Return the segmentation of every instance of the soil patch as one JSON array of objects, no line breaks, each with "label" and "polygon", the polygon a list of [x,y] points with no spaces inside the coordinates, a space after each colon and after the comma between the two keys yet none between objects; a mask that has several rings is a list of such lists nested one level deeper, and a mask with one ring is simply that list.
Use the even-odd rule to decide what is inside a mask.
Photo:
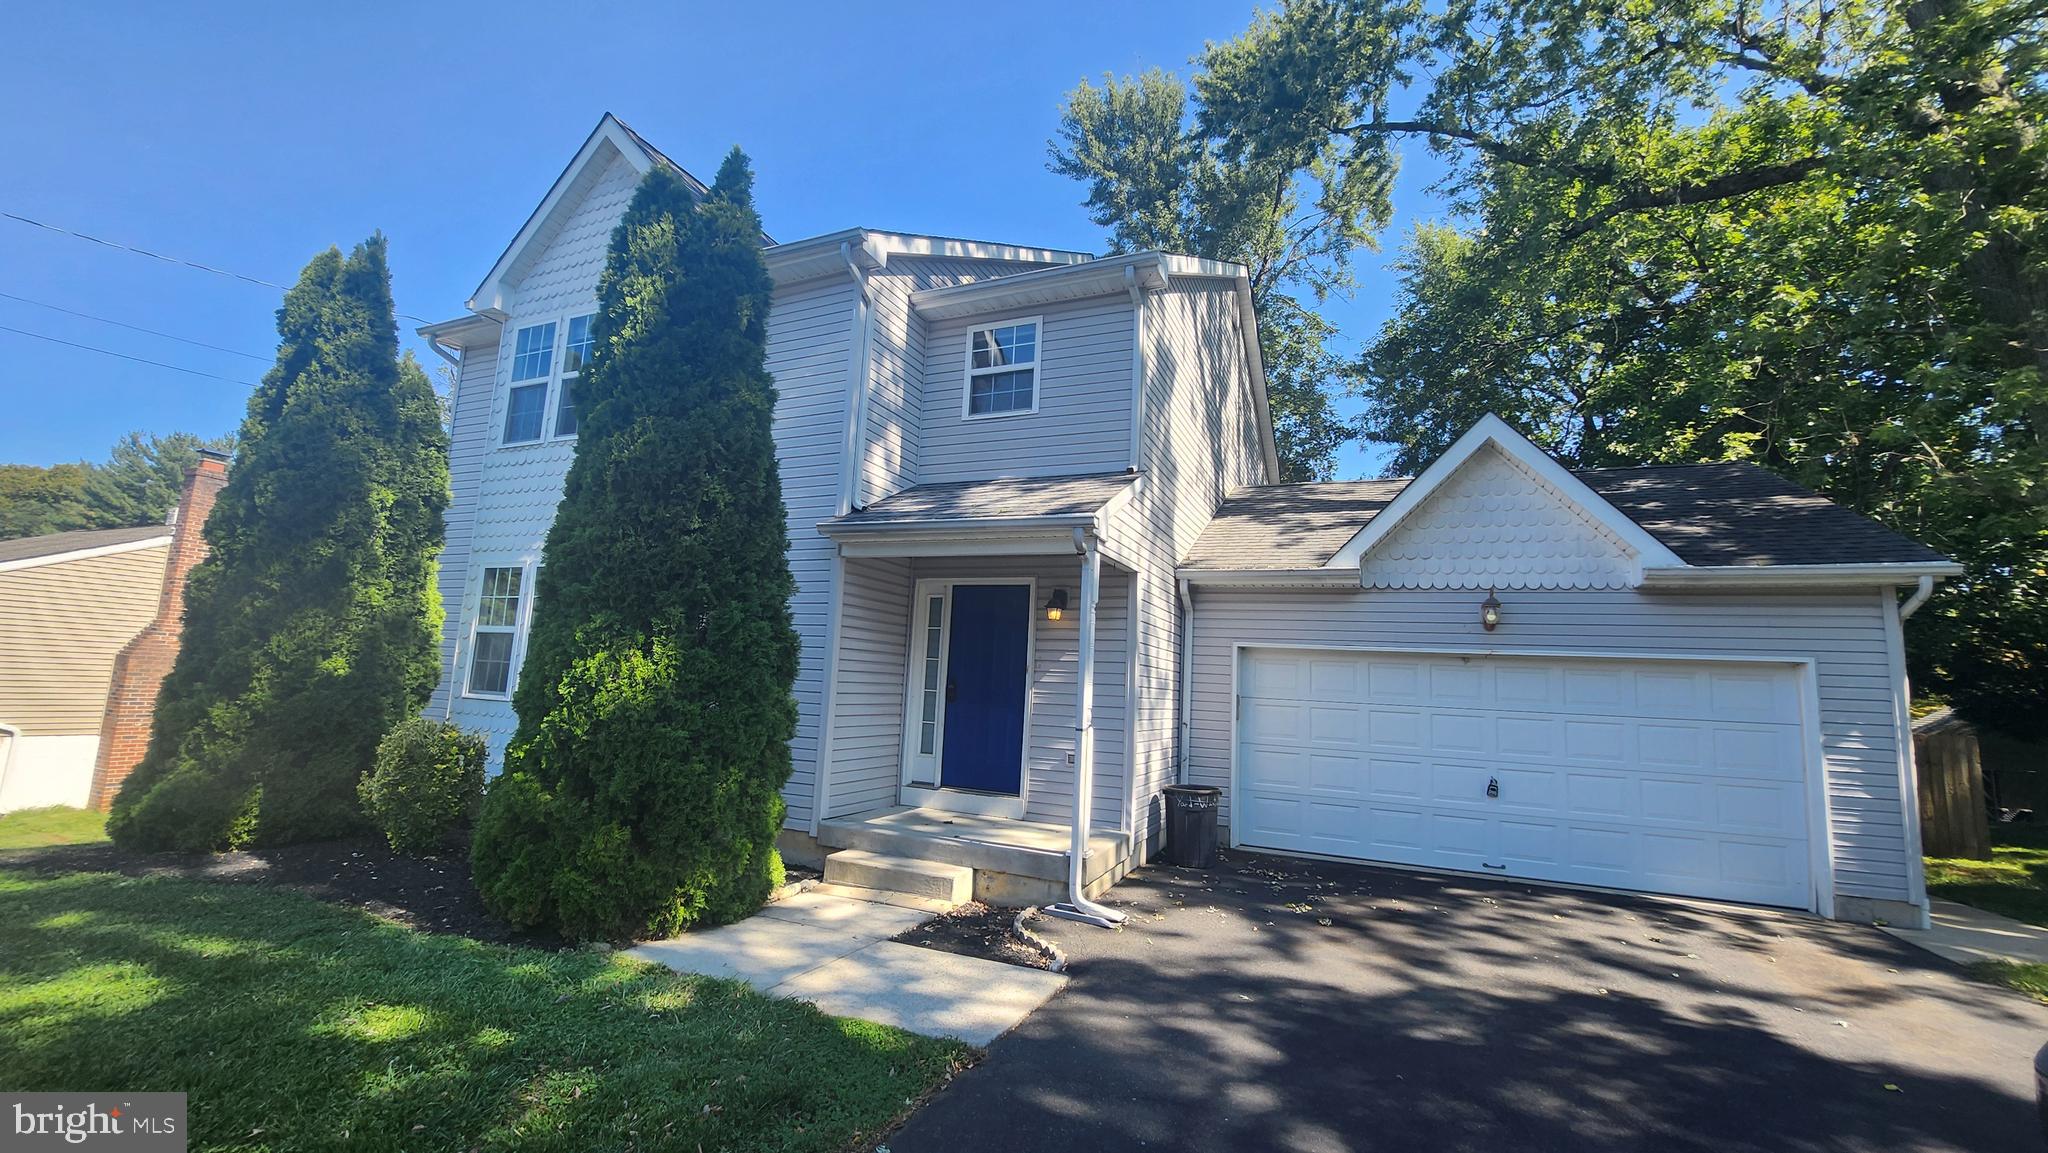
[{"label": "soil patch", "polygon": [[1041,951],[1022,940],[1011,930],[1019,910],[970,902],[898,934],[892,941],[1038,969],[1049,969],[1049,960]]}]

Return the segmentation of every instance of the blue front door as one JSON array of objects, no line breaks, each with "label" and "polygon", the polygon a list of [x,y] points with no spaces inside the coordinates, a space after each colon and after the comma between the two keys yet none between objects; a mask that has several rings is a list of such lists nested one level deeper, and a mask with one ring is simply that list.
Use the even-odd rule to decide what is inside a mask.
[{"label": "blue front door", "polygon": [[1020,791],[1026,682],[1027,631],[1031,620],[1029,585],[955,585],[950,625],[941,782],[943,787],[1013,795]]}]

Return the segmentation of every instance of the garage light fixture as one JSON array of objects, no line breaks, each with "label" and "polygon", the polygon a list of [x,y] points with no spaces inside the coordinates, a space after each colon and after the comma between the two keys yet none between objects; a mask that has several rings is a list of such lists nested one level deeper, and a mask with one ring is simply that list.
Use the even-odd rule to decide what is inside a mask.
[{"label": "garage light fixture", "polygon": [[1052,593],[1050,598],[1045,606],[1045,616],[1047,621],[1056,622],[1061,620],[1067,604],[1067,591],[1063,588],[1057,588]]},{"label": "garage light fixture", "polygon": [[1480,619],[1485,630],[1489,632],[1494,631],[1500,623],[1502,605],[1495,594],[1490,588],[1488,597],[1482,603],[1480,607]]}]

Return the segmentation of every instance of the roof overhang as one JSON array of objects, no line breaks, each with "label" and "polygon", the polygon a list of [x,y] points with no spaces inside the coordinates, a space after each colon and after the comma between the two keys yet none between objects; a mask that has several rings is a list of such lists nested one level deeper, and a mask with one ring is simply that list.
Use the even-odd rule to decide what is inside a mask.
[{"label": "roof overhang", "polygon": [[1360,586],[1360,575],[1356,569],[1332,569],[1328,568],[1231,570],[1182,568],[1177,571],[1177,577],[1194,587],[1265,589],[1311,589],[1356,591]]},{"label": "roof overhang", "polygon": [[134,540],[0,562],[0,573],[19,571],[56,564],[168,546],[173,541],[173,534],[167,527],[162,534]]},{"label": "roof overhang", "polygon": [[771,277],[779,287],[829,276],[845,276],[849,256],[866,271],[881,269],[894,257],[929,257],[1067,266],[1091,263],[1093,254],[953,238],[889,232],[857,227],[770,246],[763,253]]},{"label": "roof overhang", "polygon": [[1644,567],[1641,588],[1656,590],[1737,590],[1889,587],[1916,583],[1921,577],[1946,578],[1963,574],[1963,566],[1950,562],[1926,563],[1815,565],[1672,566]]},{"label": "roof overhang", "polygon": [[837,544],[843,556],[904,558],[942,556],[1074,555],[1083,550],[1087,536],[1100,537],[1099,514],[1085,513],[1038,517],[906,519],[875,523],[824,521],[817,525],[819,533]]},{"label": "roof overhang", "polygon": [[1522,465],[1592,517],[1630,550],[1639,569],[1685,567],[1684,562],[1670,549],[1495,414],[1488,413],[1414,479],[1326,563],[1326,567],[1359,570],[1362,557],[1392,533],[1473,456],[1491,446]]},{"label": "roof overhang", "polygon": [[473,344],[484,343],[495,344],[499,338],[500,321],[486,315],[472,314],[446,321],[420,326],[415,329],[416,334],[431,343],[464,350]]}]

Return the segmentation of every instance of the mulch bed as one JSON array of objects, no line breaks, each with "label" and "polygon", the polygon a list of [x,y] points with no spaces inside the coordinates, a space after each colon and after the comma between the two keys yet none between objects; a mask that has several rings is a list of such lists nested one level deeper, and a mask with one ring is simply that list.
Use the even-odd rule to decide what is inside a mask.
[{"label": "mulch bed", "polygon": [[1049,968],[1049,959],[1038,950],[1017,938],[1011,929],[1019,909],[989,906],[978,902],[970,902],[900,933],[891,939],[896,942],[1039,969]]},{"label": "mulch bed", "polygon": [[106,843],[0,853],[0,868],[22,869],[46,875],[82,871],[115,872],[131,876],[172,876],[220,882],[262,884],[294,889],[324,901],[359,908],[422,931],[462,936],[489,942],[561,947],[560,939],[521,932],[490,916],[471,880],[467,844],[453,843],[434,857],[409,857],[394,853],[380,837],[359,838],[217,854],[137,854]]}]

